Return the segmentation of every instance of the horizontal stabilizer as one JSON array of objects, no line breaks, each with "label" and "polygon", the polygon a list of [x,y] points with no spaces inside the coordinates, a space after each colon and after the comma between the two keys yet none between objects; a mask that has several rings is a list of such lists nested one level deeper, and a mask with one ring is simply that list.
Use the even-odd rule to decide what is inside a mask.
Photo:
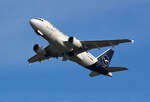
[{"label": "horizontal stabilizer", "polygon": [[128,70],[128,68],[122,67],[109,67],[108,70],[110,72],[116,72],[121,71]]},{"label": "horizontal stabilizer", "polygon": [[100,73],[96,72],[94,72],[94,71],[89,74],[90,77],[94,77],[100,75]]}]

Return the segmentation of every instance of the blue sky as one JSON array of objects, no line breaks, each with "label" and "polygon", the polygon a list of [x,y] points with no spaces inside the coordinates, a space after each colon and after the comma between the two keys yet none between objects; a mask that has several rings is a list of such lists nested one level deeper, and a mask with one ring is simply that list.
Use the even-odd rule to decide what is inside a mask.
[{"label": "blue sky", "polygon": [[[150,36],[150,5],[150,0],[77,0],[14,0],[1,0],[0,3],[0,33],[0,43],[1,47],[0,56],[0,102],[51,102],[101,102],[146,102],[150,102],[150,87],[149,74],[150,70],[149,66]],[[113,78],[102,76],[91,78],[88,75],[90,71],[70,61],[62,62],[61,60],[51,59],[51,62],[45,61],[42,63],[36,63],[29,66],[27,62],[28,58],[34,55],[32,49],[33,45],[37,43],[43,46],[47,46],[49,44],[45,40],[35,34],[29,24],[29,20],[35,17],[40,17],[48,20],[67,35],[74,36],[81,40],[95,40],[114,39],[127,38],[136,40],[134,44],[123,44],[114,48],[115,54],[112,60],[111,66],[124,66],[129,68],[128,71],[113,73]],[[107,49],[106,47],[101,50],[97,50],[97,49],[90,51],[93,55],[97,56]]]}]

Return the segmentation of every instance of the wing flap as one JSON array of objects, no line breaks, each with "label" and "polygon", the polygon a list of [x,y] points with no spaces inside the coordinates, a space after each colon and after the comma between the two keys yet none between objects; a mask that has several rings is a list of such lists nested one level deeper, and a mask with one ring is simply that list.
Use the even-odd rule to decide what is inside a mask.
[{"label": "wing flap", "polygon": [[122,67],[109,67],[108,70],[110,72],[116,72],[121,71],[128,70],[128,68]]}]

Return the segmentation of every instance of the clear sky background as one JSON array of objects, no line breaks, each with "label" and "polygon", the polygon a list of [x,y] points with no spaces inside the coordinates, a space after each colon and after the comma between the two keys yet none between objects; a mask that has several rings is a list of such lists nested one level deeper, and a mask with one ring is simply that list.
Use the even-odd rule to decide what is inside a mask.
[{"label": "clear sky background", "polygon": [[[0,102],[150,102],[150,66],[149,68],[150,49],[150,0],[1,0],[0,3],[0,75]],[[45,47],[49,44],[43,39],[35,34],[29,24],[29,20],[35,17],[40,17],[48,20],[63,32],[70,36],[74,36],[81,40],[104,40],[127,38],[136,40],[134,44],[122,44],[114,48],[115,54],[112,60],[111,66],[120,66],[129,67],[128,71],[113,73],[113,77],[99,76],[91,79],[88,75],[90,71],[70,61],[62,62],[61,59],[57,60],[52,58],[50,62],[46,61],[42,63],[35,63],[29,66],[26,60],[35,54],[32,49],[33,45],[37,43]],[[91,51],[94,56],[97,56],[108,48],[104,48],[101,50],[96,49]]]}]

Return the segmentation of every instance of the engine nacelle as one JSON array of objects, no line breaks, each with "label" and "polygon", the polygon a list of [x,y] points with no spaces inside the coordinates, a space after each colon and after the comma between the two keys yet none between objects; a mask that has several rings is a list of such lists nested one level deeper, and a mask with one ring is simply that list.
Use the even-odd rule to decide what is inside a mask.
[{"label": "engine nacelle", "polygon": [[76,38],[71,36],[70,38],[69,36],[68,43],[74,48],[81,48],[82,46],[82,42],[81,44],[80,40],[76,39]]},{"label": "engine nacelle", "polygon": [[46,53],[45,49],[41,46],[40,46],[37,44],[35,44],[33,48],[33,50],[38,54],[36,55],[45,56],[46,54]]}]

